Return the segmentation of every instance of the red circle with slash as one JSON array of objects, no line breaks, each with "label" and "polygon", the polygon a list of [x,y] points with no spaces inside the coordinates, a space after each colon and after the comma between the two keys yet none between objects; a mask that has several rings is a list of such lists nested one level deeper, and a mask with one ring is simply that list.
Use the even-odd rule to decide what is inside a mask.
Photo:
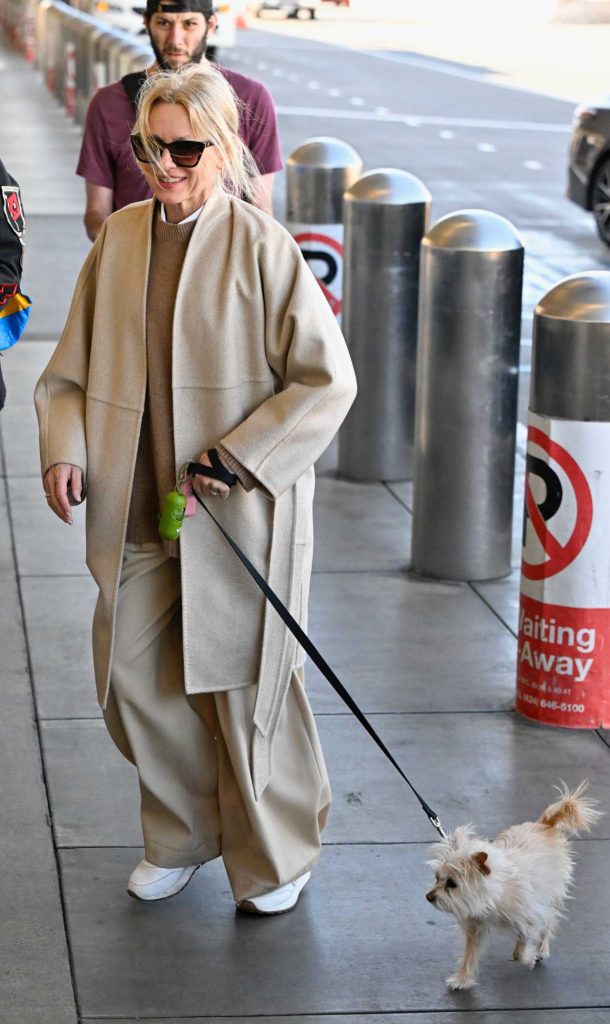
[{"label": "red circle with slash", "polygon": [[315,243],[335,251],[328,253],[311,253],[306,249],[302,250],[304,258],[322,258],[328,261],[329,269],[325,279],[315,275],[318,282],[333,312],[337,317],[341,312],[342,302],[341,298],[334,295],[328,286],[336,278],[338,271],[338,261],[334,255],[335,252],[341,261],[343,257],[343,246],[335,239],[323,234],[312,232],[303,232],[295,236],[295,240],[300,247],[304,243]]},{"label": "red circle with slash", "polygon": [[525,495],[526,509],[533,528],[547,556],[547,560],[541,563],[532,564],[522,559],[522,572],[525,577],[532,580],[544,579],[557,574],[567,567],[578,555],[584,546],[591,530],[593,515],[593,504],[591,492],[586,477],[578,464],[568,451],[550,438],[540,429],[530,425],[528,433],[528,442],[533,442],[545,451],[562,469],[568,478],[574,492],[577,507],[575,524],[567,543],[563,545],[556,539],[543,518],[530,488],[528,476],[526,474]]}]

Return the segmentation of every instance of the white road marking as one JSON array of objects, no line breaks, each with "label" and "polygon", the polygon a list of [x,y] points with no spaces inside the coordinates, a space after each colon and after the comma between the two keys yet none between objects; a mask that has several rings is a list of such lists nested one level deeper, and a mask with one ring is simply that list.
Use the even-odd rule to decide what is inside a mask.
[{"label": "white road marking", "polygon": [[263,61],[258,61],[260,62],[257,62],[256,66],[258,70],[265,70],[269,67],[267,63]]},{"label": "white road marking", "polygon": [[389,109],[386,107],[381,106],[376,108],[375,109],[375,114],[378,115],[385,115],[389,114]]},{"label": "white road marking", "polygon": [[316,81],[310,81],[307,83],[307,87],[311,90],[318,90],[320,87],[320,83]]},{"label": "white road marking", "polygon": [[494,153],[497,151],[497,147],[493,144],[484,142],[477,144],[477,150],[484,153]]},{"label": "white road marking", "polygon": [[364,50],[357,47],[334,45],[349,52],[360,53],[370,58],[421,68],[437,73],[476,82],[485,85],[520,92],[531,95],[539,95],[549,98],[555,98],[566,103],[578,103],[582,99],[577,96],[571,99],[563,95],[557,95],[548,91],[535,89],[511,82],[493,80],[493,72],[481,72],[466,68],[457,67],[450,64],[421,56],[403,55],[397,55],[384,52]]},{"label": "white road marking", "polygon": [[354,106],[365,106],[365,100],[361,97],[355,96],[350,98],[350,103]]},{"label": "white road marking", "polygon": [[448,130],[441,130],[439,133],[439,137],[447,140],[451,140],[455,138],[455,132]]},{"label": "white road marking", "polygon": [[299,75],[293,72],[288,75],[288,80],[292,82],[296,82],[299,81]]},{"label": "white road marking", "polygon": [[333,88],[328,89],[328,95],[332,97],[337,98],[341,96],[342,95],[342,91],[335,87],[331,87]]},{"label": "white road marking", "polygon": [[[287,116],[322,118],[340,118],[367,121],[383,121],[387,123],[400,123],[412,126],[437,126],[450,125],[454,127],[496,130],[530,131],[541,133],[554,133],[569,134],[571,130],[570,125],[556,123],[521,121],[503,121],[487,119],[394,114],[381,115],[371,111],[362,111],[321,108],[281,106],[276,107],[279,114]],[[299,79],[291,75],[290,80]]]},{"label": "white road marking", "polygon": [[523,165],[526,169],[533,170],[543,170],[543,164],[538,161],[532,160],[524,161]]},{"label": "white road marking", "polygon": [[281,77],[285,74],[284,73],[283,69],[279,68],[274,68],[272,72],[273,76],[277,77]]}]

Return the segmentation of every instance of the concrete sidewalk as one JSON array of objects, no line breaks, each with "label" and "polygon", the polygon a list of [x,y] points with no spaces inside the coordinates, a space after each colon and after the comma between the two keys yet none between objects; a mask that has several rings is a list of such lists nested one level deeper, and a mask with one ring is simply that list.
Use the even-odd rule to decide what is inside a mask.
[{"label": "concrete sidewalk", "polygon": [[[53,350],[87,244],[81,222],[82,183],[73,175],[79,136],[21,58],[0,46],[0,65],[10,118],[2,139],[2,158],[22,185],[29,219],[25,287],[36,303],[26,338],[2,360],[10,396],[0,419],[2,451],[0,494],[5,528],[0,534],[0,843],[2,867],[0,1018],[3,1024],[135,1023],[230,1024],[263,1018],[280,1023],[457,1024],[473,1013],[480,1024],[598,1024],[610,1021],[610,896],[607,881],[610,816],[604,818],[590,839],[579,841],[575,895],[548,962],[529,974],[512,961],[510,938],[495,938],[484,957],[480,985],[470,993],[450,994],[443,985],[458,947],[451,920],[433,912],[423,897],[432,877],[424,861],[434,834],[411,793],[314,669],[307,677],[334,788],[334,808],[319,869],[295,913],[271,920],[235,916],[227,880],[218,861],[204,868],[179,898],[148,907],[126,897],[124,884],[141,855],[135,775],[111,745],[95,702],[89,646],[94,589],[83,562],[83,510],[70,530],[51,516],[42,498],[31,393],[35,379]],[[511,711],[514,688],[518,578],[474,586],[424,582],[408,576],[411,485],[356,485],[334,478],[332,450],[323,463],[316,498],[316,550],[311,607],[311,635],[447,827],[474,820],[486,834],[540,814],[560,777],[573,784],[588,775],[605,811],[609,810],[610,738],[596,733],[543,730],[529,725]],[[518,562],[524,461],[520,455],[515,523],[515,566]]]}]

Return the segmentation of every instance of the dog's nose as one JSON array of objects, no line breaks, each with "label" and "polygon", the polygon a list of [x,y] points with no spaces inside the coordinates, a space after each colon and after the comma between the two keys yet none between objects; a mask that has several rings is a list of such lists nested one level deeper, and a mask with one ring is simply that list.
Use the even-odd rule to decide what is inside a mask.
[{"label": "dog's nose", "polygon": [[433,890],[426,893],[426,898],[430,903],[434,903],[436,900],[436,894]]}]

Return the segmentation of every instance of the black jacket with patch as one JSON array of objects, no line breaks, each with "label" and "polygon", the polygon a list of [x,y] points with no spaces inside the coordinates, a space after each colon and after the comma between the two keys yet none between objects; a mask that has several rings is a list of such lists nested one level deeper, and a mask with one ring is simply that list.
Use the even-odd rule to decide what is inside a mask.
[{"label": "black jacket with patch", "polygon": [[[23,248],[22,239],[24,220],[20,199],[19,186],[0,160],[0,310],[19,290],[22,270]],[[0,366],[0,410],[3,406],[7,395]]]}]

